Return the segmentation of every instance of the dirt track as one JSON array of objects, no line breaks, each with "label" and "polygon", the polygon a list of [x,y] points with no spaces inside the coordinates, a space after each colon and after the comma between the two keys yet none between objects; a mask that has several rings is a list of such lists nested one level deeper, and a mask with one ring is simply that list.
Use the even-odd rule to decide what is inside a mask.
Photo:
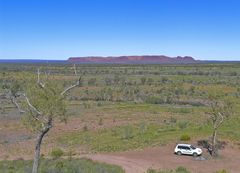
[{"label": "dirt track", "polygon": [[[221,151],[221,158],[215,160],[209,159],[211,160],[202,160],[204,161],[196,160],[190,156],[178,156],[173,154],[174,145],[170,145],[166,146],[146,149],[139,151],[132,151],[119,153],[109,154],[104,154],[90,155],[86,156],[86,157],[96,161],[104,162],[114,164],[121,166],[125,169],[126,173],[144,173],[149,167],[160,169],[174,169],[179,166],[183,166],[187,168],[194,173],[212,173],[218,170],[225,169],[231,173],[240,173],[240,150],[236,148],[235,149],[231,148],[227,148]],[[209,157],[206,153],[204,157]]]}]

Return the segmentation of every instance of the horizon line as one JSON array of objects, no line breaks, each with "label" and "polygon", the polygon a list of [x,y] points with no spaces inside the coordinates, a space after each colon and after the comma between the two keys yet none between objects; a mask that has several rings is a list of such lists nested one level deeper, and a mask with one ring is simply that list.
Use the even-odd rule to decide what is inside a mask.
[{"label": "horizon line", "polygon": [[[0,61],[67,61],[71,58],[88,58],[95,57],[104,58],[113,57],[111,58],[119,57],[123,57],[121,56],[80,56],[82,57],[78,56],[73,56],[75,57],[71,57],[64,59],[60,59],[62,58],[57,59],[47,58],[49,59],[41,58],[0,58]],[[204,61],[202,62],[206,61],[219,62],[240,62],[240,60],[225,60],[209,59],[195,59],[193,56],[192,58],[196,61]],[[125,56],[164,56],[166,55],[122,55]],[[192,57],[190,56],[177,56],[180,57]],[[178,58],[176,57],[168,57],[170,58]],[[167,57],[169,56],[166,56]]]}]

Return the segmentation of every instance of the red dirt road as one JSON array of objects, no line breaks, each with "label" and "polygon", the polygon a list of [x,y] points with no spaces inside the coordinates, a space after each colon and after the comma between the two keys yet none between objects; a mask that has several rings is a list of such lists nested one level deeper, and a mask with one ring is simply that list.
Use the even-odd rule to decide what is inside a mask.
[{"label": "red dirt road", "polygon": [[[174,169],[179,166],[183,166],[190,170],[193,173],[212,173],[218,170],[224,169],[231,173],[240,173],[240,152],[239,148],[232,148],[228,146],[226,149],[220,151],[221,157],[217,159],[213,160],[214,159],[199,161],[201,160],[196,160],[190,156],[178,156],[173,154],[174,145],[163,146],[154,148],[150,148],[139,151],[132,151],[110,154],[101,154],[84,156],[96,161],[108,163],[118,165],[124,168],[127,173],[144,173],[149,168],[154,168],[164,170],[169,169]],[[207,157],[208,157],[208,154],[203,154]]]}]

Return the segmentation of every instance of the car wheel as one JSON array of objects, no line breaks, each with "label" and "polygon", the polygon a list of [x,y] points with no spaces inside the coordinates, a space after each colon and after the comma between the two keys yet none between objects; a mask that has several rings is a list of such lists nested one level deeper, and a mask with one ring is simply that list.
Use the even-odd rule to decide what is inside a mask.
[{"label": "car wheel", "polygon": [[179,151],[178,150],[177,155],[182,155],[181,151]]},{"label": "car wheel", "polygon": [[197,153],[193,153],[193,157],[197,157],[198,156]]}]

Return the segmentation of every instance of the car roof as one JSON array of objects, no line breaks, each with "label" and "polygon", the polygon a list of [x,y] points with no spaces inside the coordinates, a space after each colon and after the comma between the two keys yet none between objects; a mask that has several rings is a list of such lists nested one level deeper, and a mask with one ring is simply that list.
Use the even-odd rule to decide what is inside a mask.
[{"label": "car roof", "polygon": [[190,147],[192,145],[188,144],[177,144],[177,146],[189,146]]}]

